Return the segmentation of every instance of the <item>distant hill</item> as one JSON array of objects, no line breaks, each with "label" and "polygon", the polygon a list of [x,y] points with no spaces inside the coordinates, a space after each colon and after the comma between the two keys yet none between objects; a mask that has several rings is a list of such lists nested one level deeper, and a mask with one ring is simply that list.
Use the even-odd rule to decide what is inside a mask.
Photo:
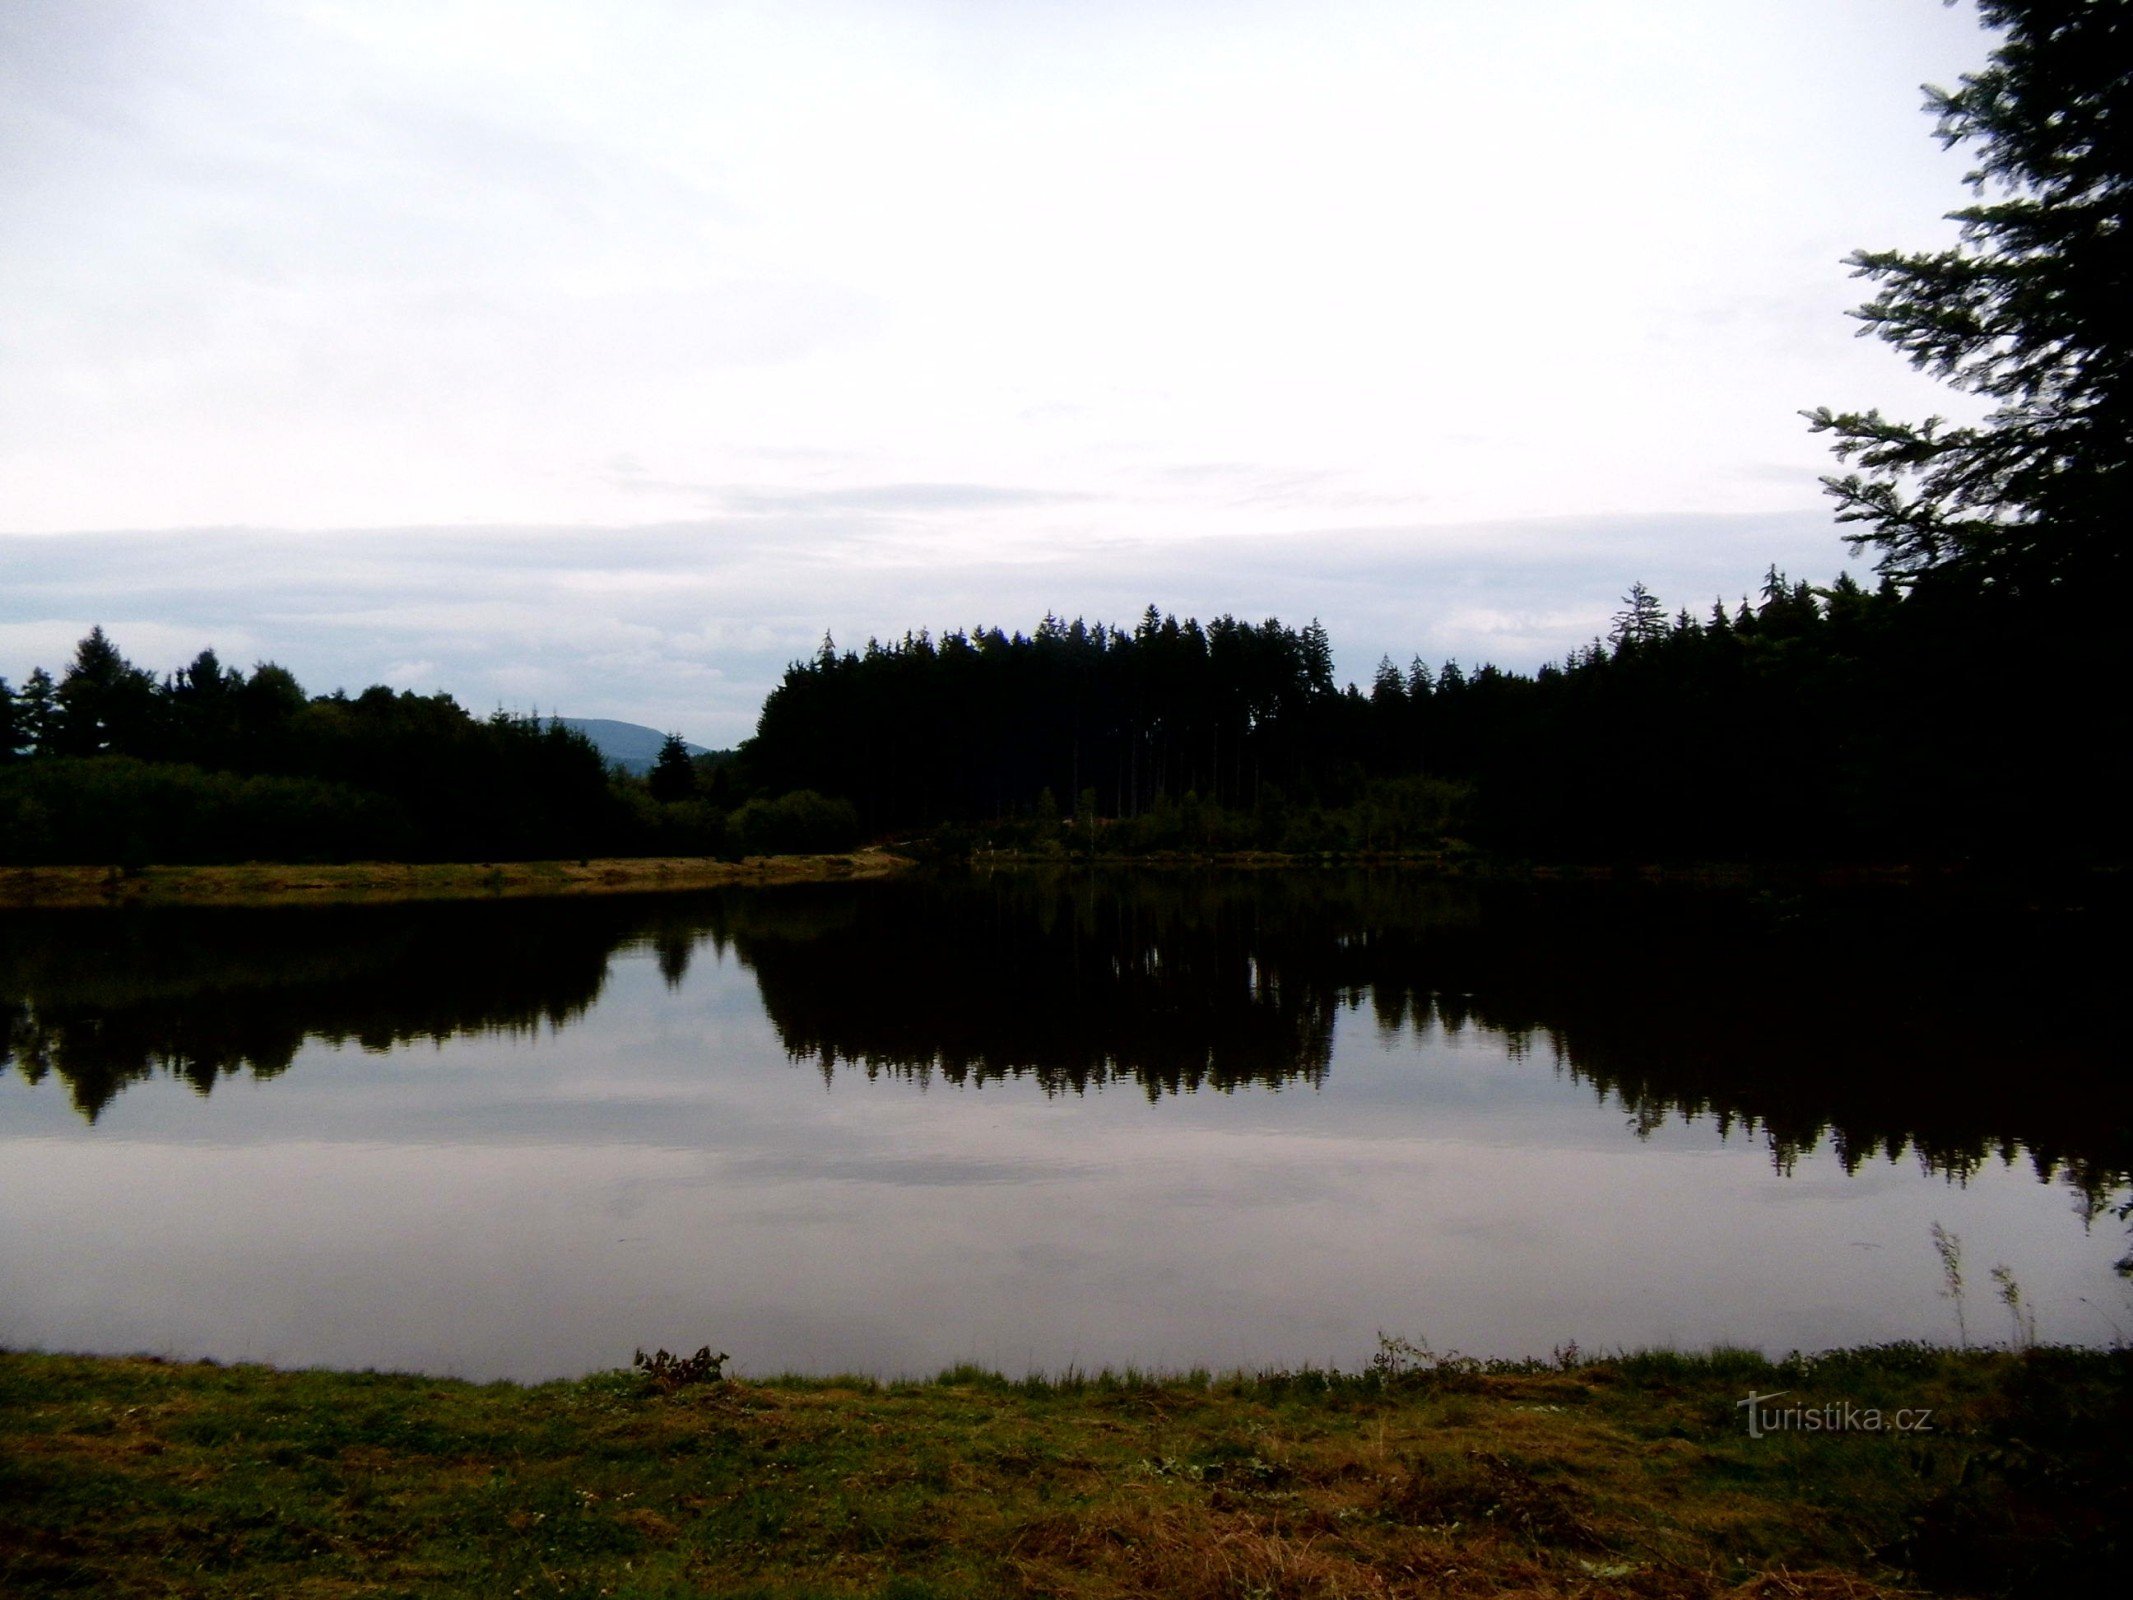
[{"label": "distant hill", "polygon": [[[606,760],[636,775],[649,772],[667,736],[660,730],[644,725],[609,719],[558,717],[552,720],[582,733],[592,742]],[[689,753],[694,756],[714,753],[696,744],[686,744]]]}]

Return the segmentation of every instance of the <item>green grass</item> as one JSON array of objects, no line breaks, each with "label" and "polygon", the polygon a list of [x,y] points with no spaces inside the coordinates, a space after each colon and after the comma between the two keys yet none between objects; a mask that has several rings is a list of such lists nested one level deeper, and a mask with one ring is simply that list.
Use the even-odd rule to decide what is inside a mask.
[{"label": "green grass", "polygon": [[[0,1356],[0,1589],[8,1595],[1099,1596],[1260,1597],[1463,1593],[1870,1596],[1923,1587],[1958,1593],[2096,1593],[2123,1561],[2133,1363],[2125,1352],[1957,1352],[1902,1345],[1773,1363],[1749,1352],[1653,1353],[1558,1365],[1385,1360],[1365,1374],[1297,1372],[1224,1377],[1100,1373],[1022,1380],[962,1367],[927,1383],[842,1379],[726,1380],[660,1395],[626,1372],[527,1388],[393,1376],[22,1354]],[[1738,1401],[1750,1388],[1820,1404],[1934,1409],[1934,1432],[1747,1435]]]}]

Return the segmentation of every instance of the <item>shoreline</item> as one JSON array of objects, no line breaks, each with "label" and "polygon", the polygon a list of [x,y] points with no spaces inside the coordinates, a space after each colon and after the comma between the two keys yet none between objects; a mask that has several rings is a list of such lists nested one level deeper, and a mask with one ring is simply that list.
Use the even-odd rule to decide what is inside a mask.
[{"label": "shoreline", "polygon": [[41,866],[0,868],[0,910],[154,905],[265,906],[355,904],[672,892],[740,885],[789,884],[877,879],[908,870],[917,863],[881,848],[867,848],[846,853],[760,857],[731,861],[708,857],[595,858],[578,861],[467,863],[402,863],[386,862],[153,866],[129,872],[110,866]]},{"label": "shoreline", "polygon": [[1092,854],[1003,850],[939,857],[921,839],[842,852],[724,859],[711,857],[592,858],[578,861],[417,863],[392,862],[166,865],[127,870],[112,865],[0,866],[0,910],[170,905],[257,907],[664,893],[734,886],[876,880],[929,866],[975,871],[1317,872],[1385,870],[1454,883],[1659,885],[1729,889],[1983,888],[2072,890],[2079,899],[2116,890],[2126,877],[2121,867],[2048,870],[2037,877],[1973,864],[1859,863],[1535,863],[1462,850],[1285,853],[1261,851]]},{"label": "shoreline", "polygon": [[1211,852],[1174,851],[1053,855],[1030,850],[973,851],[966,861],[970,867],[1118,868],[1256,870],[1384,869],[1415,872],[1453,881],[1675,882],[1735,886],[1771,881],[1806,881],[1831,885],[1911,883],[1962,877],[1968,869],[1892,863],[1765,863],[1743,862],[1626,863],[1539,863],[1463,850],[1280,852],[1255,850]]},{"label": "shoreline", "polygon": [[[1517,1594],[1657,1600],[1888,1600],[1926,1590],[1975,1595],[2107,1591],[2132,1475],[2122,1444],[2133,1401],[2133,1352],[1894,1345],[1779,1359],[1722,1349],[1488,1364],[1387,1340],[1365,1371],[1149,1376],[1132,1371],[1017,1381],[967,1366],[919,1381],[608,1372],[529,1386],[402,1375],[0,1352],[0,1588],[21,1592],[343,1595],[352,1592],[823,1596],[1293,1597]],[[1746,1426],[1745,1395],[1769,1408],[1760,1432]]]},{"label": "shoreline", "polygon": [[1269,872],[1296,871],[1378,871],[1408,873],[1445,882],[1484,884],[1577,884],[1803,891],[1890,888],[2092,895],[2117,893],[2127,878],[2126,868],[2111,863],[2024,865],[1967,862],[1845,861],[1535,861],[1461,849],[1282,853],[1264,851],[1105,853],[1052,853],[1022,850],[976,850],[952,864],[971,870],[1108,870]]}]

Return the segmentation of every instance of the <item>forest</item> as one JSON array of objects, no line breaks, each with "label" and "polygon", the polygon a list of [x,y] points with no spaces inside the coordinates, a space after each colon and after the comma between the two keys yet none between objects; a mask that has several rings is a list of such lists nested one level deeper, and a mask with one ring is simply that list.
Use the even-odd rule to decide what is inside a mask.
[{"label": "forest", "polygon": [[1982,1],[1981,18],[2002,37],[1986,68],[1927,98],[1940,141],[1976,154],[1957,245],[1923,253],[1858,251],[1850,265],[1877,288],[1854,317],[1913,364],[1966,397],[1978,420],[1905,422],[1874,411],[1806,413],[1846,470],[1823,479],[1847,541],[1874,558],[1874,581],[1799,582],[1771,568],[1749,594],[1676,608],[1632,582],[1608,634],[1533,672],[1384,659],[1367,685],[1338,685],[1324,627],[1147,611],[1129,627],[1048,616],[1030,634],[986,626],[818,652],[791,665],[732,760],[692,762],[676,737],[646,781],[607,771],[588,743],[554,724],[379,687],[308,697],[283,667],[226,668],[210,651],[162,678],[126,660],[99,627],[62,671],[0,686],[0,861],[49,862],[516,858],[827,849],[925,835],[947,854],[991,845],[1048,854],[1242,850],[1391,852],[1465,843],[1521,859],[2116,863],[2130,732],[2118,652],[2133,472],[2133,179],[2122,129],[2133,116],[2125,8]]},{"label": "forest", "polygon": [[1513,855],[1564,860],[1965,858],[2004,850],[2092,854],[2109,843],[2102,772],[2123,762],[2088,711],[2037,692],[2042,681],[2102,682],[2104,634],[2084,632],[2068,611],[1886,579],[1871,591],[1843,578],[1822,589],[1768,572],[1757,595],[1694,617],[1633,584],[1609,636],[1533,673],[1382,660],[1369,686],[1335,686],[1324,629],[1221,617],[1206,625],[1148,611],[1132,630],[1048,618],[1030,635],[992,630],[916,636],[796,663],[768,699],[736,777],[769,790],[804,787],[851,800],[869,834],[897,834],[954,823],[980,843],[1101,850],[1386,851],[1436,846],[1450,836]]},{"label": "forest", "polygon": [[595,855],[750,854],[849,848],[858,824],[850,806],[813,795],[781,795],[727,808],[697,789],[696,771],[676,740],[647,781],[610,769],[585,736],[553,720],[502,712],[476,718],[445,693],[425,696],[381,686],[309,697],[286,668],[261,662],[248,674],[204,650],[187,666],[160,677],[128,660],[99,626],[84,638],[60,675],[39,667],[18,691],[0,679],[0,863],[135,865],[248,861],[585,859]]},{"label": "forest", "polygon": [[2107,625],[2083,599],[2050,604],[1932,583],[1812,586],[1770,571],[1755,595],[1695,617],[1633,584],[1608,636],[1535,673],[1382,660],[1369,686],[1336,683],[1325,629],[1145,613],[1132,629],[1048,618],[1032,632],[922,633],[794,663],[765,701],[756,734],[729,760],[691,761],[674,746],[645,780],[609,770],[581,734],[531,716],[473,716],[451,699],[380,688],[308,696],[282,667],[225,668],[211,652],[159,679],[94,630],[58,676],[39,670],[20,691],[0,683],[0,859],[16,863],[556,859],[598,855],[770,853],[927,836],[950,853],[991,846],[1047,854],[1433,851],[1453,840],[1512,857],[1563,862],[1761,860],[2107,860],[2127,746],[2117,697],[2080,692],[2111,683]]}]

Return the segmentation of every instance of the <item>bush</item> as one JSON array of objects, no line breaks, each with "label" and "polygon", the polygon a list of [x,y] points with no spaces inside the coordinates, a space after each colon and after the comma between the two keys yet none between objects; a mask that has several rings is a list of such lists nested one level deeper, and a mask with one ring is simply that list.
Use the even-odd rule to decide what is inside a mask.
[{"label": "bush", "polygon": [[664,803],[653,798],[644,785],[632,783],[617,786],[616,792],[627,817],[619,847],[630,854],[658,856],[713,856],[729,859],[737,853],[728,817],[721,809],[701,799]]},{"label": "bush", "polygon": [[811,790],[797,790],[771,800],[750,800],[729,818],[730,833],[741,853],[748,855],[837,852],[852,848],[860,839],[858,815],[851,802],[827,798]]}]

